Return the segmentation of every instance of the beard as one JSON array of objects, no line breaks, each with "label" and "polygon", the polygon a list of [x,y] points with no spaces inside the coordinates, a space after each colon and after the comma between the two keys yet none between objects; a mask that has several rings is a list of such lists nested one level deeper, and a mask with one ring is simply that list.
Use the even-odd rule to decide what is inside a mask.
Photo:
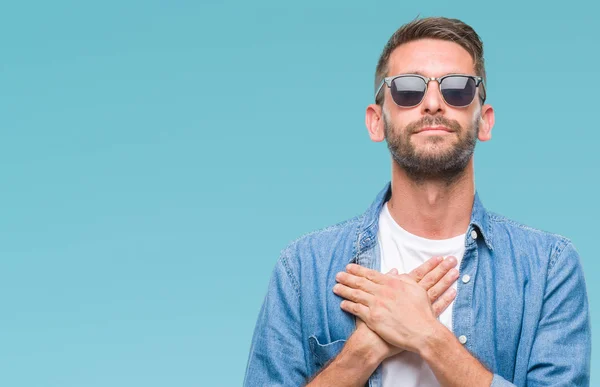
[{"label": "beard", "polygon": [[[474,120],[468,128],[464,128],[455,120],[450,120],[441,116],[426,116],[419,120],[408,124],[404,130],[389,123],[384,112],[383,116],[384,126],[384,134],[388,147],[393,159],[399,167],[403,169],[412,180],[418,183],[428,180],[441,180],[450,185],[462,176],[474,152],[478,131],[478,118]],[[442,125],[453,131],[459,140],[449,146],[443,146],[449,139],[443,138],[451,135],[430,135],[425,139],[426,143],[423,147],[428,149],[417,150],[415,144],[411,142],[411,136],[421,128],[428,126],[436,126]]]}]

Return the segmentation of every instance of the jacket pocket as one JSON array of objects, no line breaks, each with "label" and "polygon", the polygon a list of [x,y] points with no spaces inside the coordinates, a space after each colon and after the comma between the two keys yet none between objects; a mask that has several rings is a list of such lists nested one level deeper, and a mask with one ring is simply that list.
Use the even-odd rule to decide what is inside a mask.
[{"label": "jacket pocket", "polygon": [[340,340],[334,341],[330,343],[321,344],[314,335],[309,337],[309,345],[314,361],[318,368],[322,367],[326,364],[332,359],[339,354],[346,342],[344,339]]}]

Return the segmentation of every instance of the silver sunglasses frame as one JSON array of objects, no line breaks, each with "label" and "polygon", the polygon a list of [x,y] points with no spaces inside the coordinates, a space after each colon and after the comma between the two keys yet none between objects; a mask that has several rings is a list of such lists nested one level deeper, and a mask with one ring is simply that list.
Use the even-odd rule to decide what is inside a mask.
[{"label": "silver sunglasses frame", "polygon": [[[447,103],[441,92],[441,82],[446,78],[456,76],[468,77],[475,81],[475,86],[478,90],[479,85],[482,85],[483,89],[483,93],[479,93],[482,105],[485,101],[486,97],[486,90],[485,83],[482,77],[466,74],[452,73],[454,74],[449,74],[439,77],[426,77],[419,74],[402,74],[384,78],[380,84],[375,94],[375,100],[377,103],[377,98],[384,84],[391,88],[392,81],[398,78],[405,77],[417,77],[422,79],[426,84],[425,93],[427,93],[429,82],[433,80],[437,81],[439,91],[446,104],[453,107],[468,107],[473,101],[466,105],[462,106],[456,106]],[[416,105],[408,106],[399,106],[408,108],[418,106],[424,99],[423,97]]]}]

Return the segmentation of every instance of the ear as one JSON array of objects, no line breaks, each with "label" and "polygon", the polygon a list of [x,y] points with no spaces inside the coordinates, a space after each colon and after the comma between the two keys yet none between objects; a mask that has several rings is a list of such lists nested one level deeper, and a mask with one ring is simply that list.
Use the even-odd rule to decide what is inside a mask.
[{"label": "ear", "polygon": [[479,130],[478,139],[483,142],[491,139],[492,135],[492,129],[494,125],[495,121],[495,116],[493,106],[486,104],[481,107],[481,116],[479,120]]},{"label": "ear", "polygon": [[369,135],[372,141],[376,142],[380,142],[384,140],[384,123],[382,113],[383,115],[382,107],[376,104],[369,104],[366,109],[365,123],[368,130]]}]

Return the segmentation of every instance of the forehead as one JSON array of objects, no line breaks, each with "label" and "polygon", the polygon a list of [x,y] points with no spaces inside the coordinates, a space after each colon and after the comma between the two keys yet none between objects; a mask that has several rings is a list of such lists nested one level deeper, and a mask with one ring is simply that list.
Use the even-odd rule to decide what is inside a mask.
[{"label": "forehead", "polygon": [[388,76],[405,73],[418,73],[430,77],[437,77],[451,73],[475,74],[474,69],[474,61],[468,51],[456,43],[448,41],[432,39],[422,39],[402,44],[397,47],[390,56],[388,64]]}]

